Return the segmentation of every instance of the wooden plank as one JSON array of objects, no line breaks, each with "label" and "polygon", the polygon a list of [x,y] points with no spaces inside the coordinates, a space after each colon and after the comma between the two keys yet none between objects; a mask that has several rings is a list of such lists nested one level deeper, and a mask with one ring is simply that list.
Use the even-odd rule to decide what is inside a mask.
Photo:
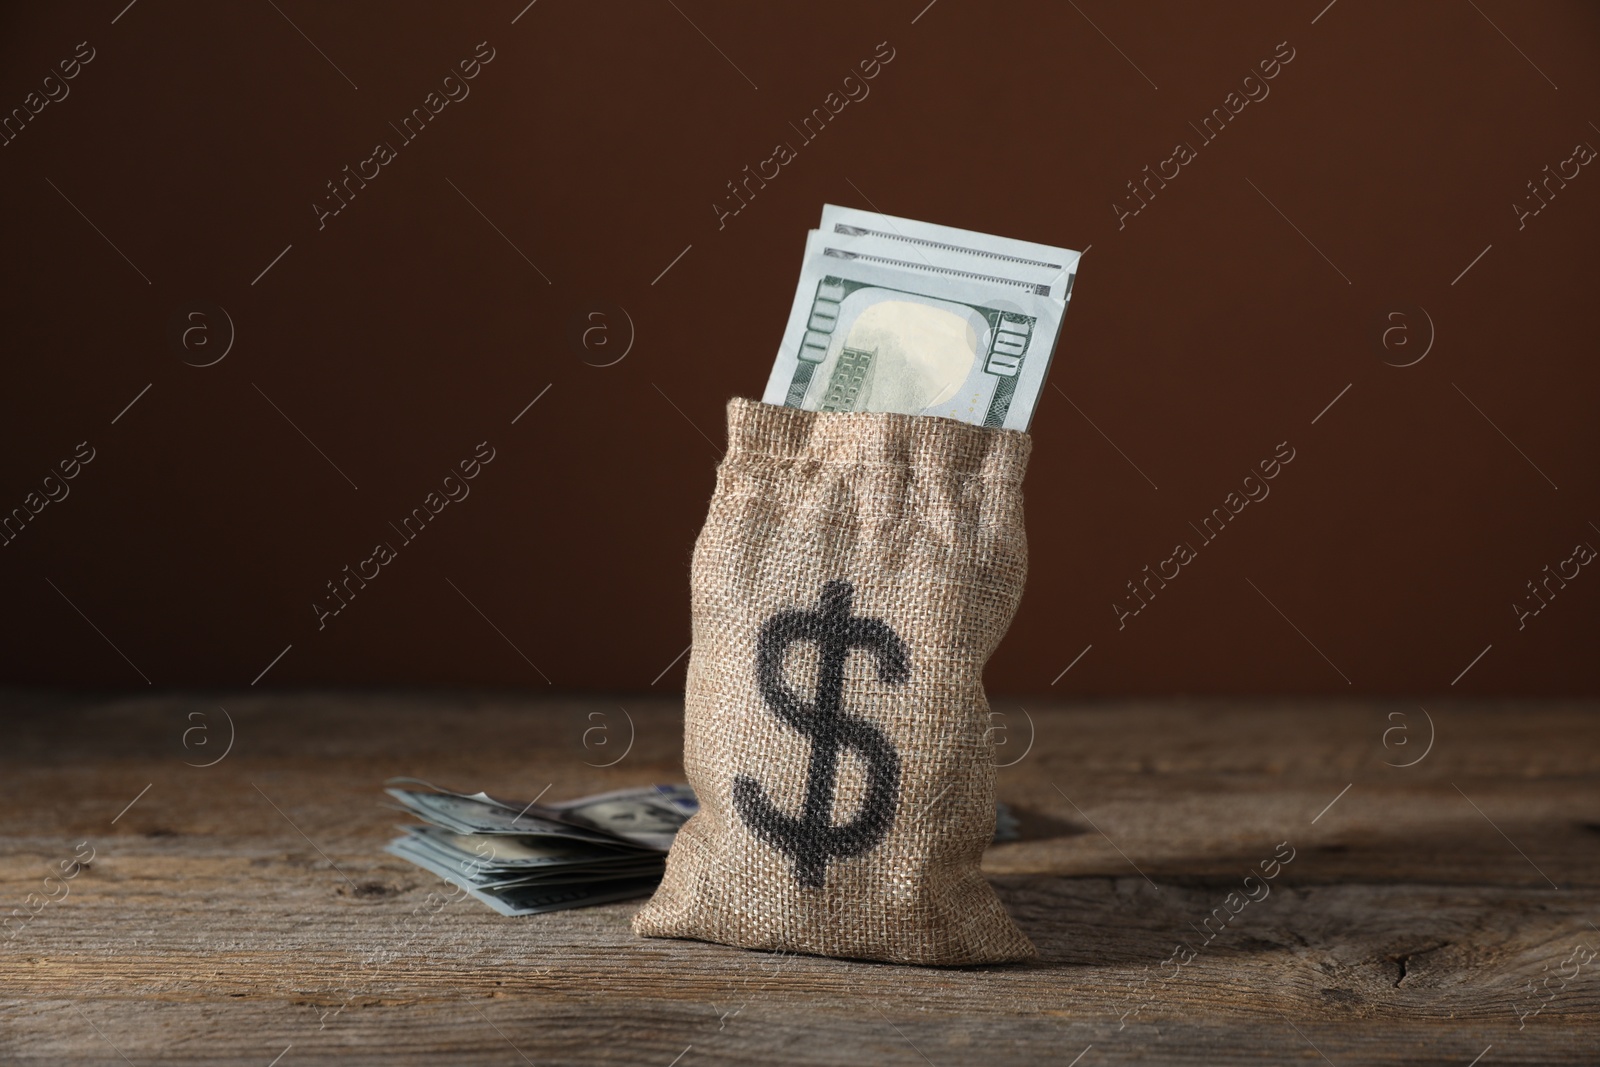
[{"label": "wooden plank", "polygon": [[[530,797],[549,784],[551,797],[678,778],[680,713],[670,702],[625,702],[636,736],[626,758],[604,770],[628,734],[617,705],[575,700],[534,703],[503,695],[241,695],[96,700],[10,694],[11,739],[0,759],[0,903],[17,904],[83,840],[96,849],[93,864],[0,950],[0,1063],[239,1064],[356,1063],[723,1064],[832,1063],[1122,1063],[1471,1063],[1567,1064],[1600,1059],[1600,958],[1575,968],[1574,946],[1600,949],[1599,720],[1592,705],[1429,706],[1437,741],[1420,762],[1384,730],[1424,726],[1416,705],[1113,705],[1028,709],[1036,730],[1028,756],[1001,772],[1000,796],[1020,810],[1029,839],[991,848],[985,867],[1043,958],[1017,967],[934,969],[743,952],[721,946],[632,938],[632,904],[507,920],[467,900],[431,910],[436,879],[379,851],[400,816],[381,807],[381,780],[395,773]],[[582,733],[599,722],[622,731],[610,753],[584,749]],[[1244,879],[1287,848],[1294,856],[1267,882]],[[209,752],[182,733],[199,723],[219,731]],[[221,706],[236,725],[234,749],[212,768],[226,735]],[[1027,718],[1011,712],[1004,721],[1021,753]]]}]

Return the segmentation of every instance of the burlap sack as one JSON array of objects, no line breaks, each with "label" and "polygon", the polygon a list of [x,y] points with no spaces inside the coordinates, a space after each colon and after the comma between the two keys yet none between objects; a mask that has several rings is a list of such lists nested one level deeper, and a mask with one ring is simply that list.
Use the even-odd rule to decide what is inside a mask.
[{"label": "burlap sack", "polygon": [[1035,949],[1009,918],[978,867],[993,832],[995,765],[981,670],[1015,613],[1027,572],[1021,484],[1031,443],[1027,434],[938,418],[879,413],[814,413],[737,399],[729,404],[729,446],[691,568],[693,644],[686,690],[685,769],[702,806],[675,837],[662,886],[633,920],[642,936],[693,938],[744,947],[925,964],[971,964],[1028,958]]}]

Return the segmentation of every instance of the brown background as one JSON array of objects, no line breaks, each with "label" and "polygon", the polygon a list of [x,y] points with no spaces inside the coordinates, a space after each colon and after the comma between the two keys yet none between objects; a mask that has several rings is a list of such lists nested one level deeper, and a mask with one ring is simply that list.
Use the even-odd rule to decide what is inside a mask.
[{"label": "brown background", "polygon": [[[1003,693],[1596,693],[1600,579],[1589,567],[1520,632],[1510,604],[1582,539],[1598,545],[1593,303],[1600,174],[1589,166],[1519,232],[1511,205],[1581,140],[1600,146],[1599,12],[1584,4],[1162,4],[844,4],[626,3],[163,3],[97,2],[9,9],[0,42],[0,107],[10,111],[85,39],[97,56],[0,156],[6,218],[0,508],[11,509],[84,439],[98,456],[0,555],[5,680],[102,686],[247,685],[287,647],[260,685],[414,683],[669,691],[682,680],[689,552],[711,490],[728,396],[760,395],[791,299],[806,232],[829,201],[1077,248],[1089,246],[1035,427],[1028,496],[1033,569],[1022,610],[988,672]],[[1120,633],[1110,604],[1284,440],[1297,458],[1212,546]],[[486,438],[498,457],[349,607],[319,632],[311,603]],[[311,204],[483,40],[496,50],[463,102],[452,104],[320,232]],[[884,40],[896,57],[797,159],[719,232],[712,207],[744,165],[754,165]],[[216,366],[186,366],[168,323],[194,300],[225,307],[237,341]],[[1212,145],[1190,128],[1285,40],[1296,56]],[[1120,231],[1109,205],[1182,138],[1200,155]],[[593,301],[610,302],[611,349],[586,351],[572,337]],[[1379,341],[1391,311],[1407,311],[1412,347],[1386,351]]]}]

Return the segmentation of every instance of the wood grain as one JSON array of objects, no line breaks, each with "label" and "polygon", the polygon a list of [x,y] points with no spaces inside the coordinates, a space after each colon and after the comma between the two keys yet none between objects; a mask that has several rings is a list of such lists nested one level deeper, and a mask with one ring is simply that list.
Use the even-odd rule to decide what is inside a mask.
[{"label": "wood grain", "polygon": [[[636,738],[619,763],[629,729],[617,703],[526,699],[506,694],[222,694],[99,699],[7,693],[8,729],[0,766],[0,905],[21,907],[52,867],[87,840],[96,859],[0,951],[0,1061],[9,1064],[306,1064],[988,1064],[1259,1063],[1410,1064],[1590,1064],[1600,1061],[1600,956],[1573,975],[1573,948],[1600,949],[1600,709],[1588,704],[1429,705],[1435,743],[1421,762],[1429,728],[1417,705],[1162,703],[1030,708],[1033,748],[1000,774],[1000,797],[1019,809],[1028,839],[991,848],[985,869],[1042,954],[1034,965],[935,970],[745,952],[708,944],[634,939],[627,924],[636,903],[507,920],[468,900],[432,910],[436,879],[379,851],[400,816],[382,806],[381,781],[397,773],[514,796],[560,796],[680,778],[680,710],[670,702],[624,701]],[[1259,899],[1240,904],[1245,877],[1281,848],[1294,850]],[[1028,717],[1001,701],[1011,761],[1028,743]],[[605,724],[610,748],[583,748],[584,730]]]}]

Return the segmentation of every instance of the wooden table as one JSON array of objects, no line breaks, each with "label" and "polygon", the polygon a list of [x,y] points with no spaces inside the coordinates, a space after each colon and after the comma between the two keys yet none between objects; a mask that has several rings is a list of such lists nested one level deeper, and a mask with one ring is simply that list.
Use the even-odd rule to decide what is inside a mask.
[{"label": "wooden table", "polygon": [[[383,807],[382,780],[404,774],[513,797],[564,796],[680,778],[680,708],[665,701],[541,700],[498,694],[179,694],[99,699],[6,693],[0,903],[20,908],[50,870],[92,847],[94,860],[0,950],[0,1061],[9,1064],[679,1064],[1282,1064],[1596,1064],[1600,1055],[1600,901],[1600,720],[1593,705],[1164,703],[1028,706],[1029,719],[1007,700],[999,795],[1021,811],[1027,839],[991,848],[985,864],[1005,903],[1042,951],[1037,964],[949,970],[772,956],[699,943],[636,940],[627,925],[636,903],[512,920],[467,899],[433,910],[438,880],[380,851],[400,816]],[[1293,850],[1264,898],[1238,905],[1252,867]]]}]

